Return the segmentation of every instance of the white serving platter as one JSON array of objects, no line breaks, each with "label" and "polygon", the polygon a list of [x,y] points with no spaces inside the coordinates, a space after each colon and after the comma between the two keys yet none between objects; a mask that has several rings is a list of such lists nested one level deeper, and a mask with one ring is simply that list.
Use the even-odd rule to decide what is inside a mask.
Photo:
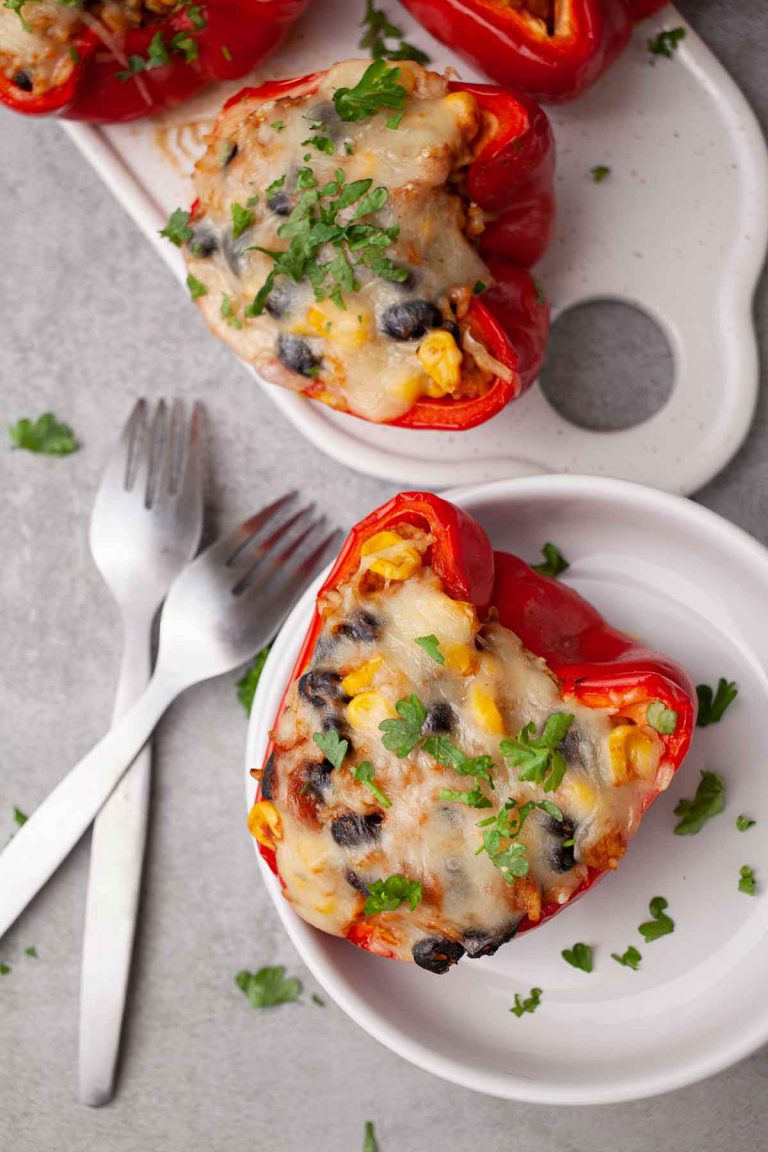
[{"label": "white serving platter", "polygon": [[[618,871],[555,919],[482,960],[462,961],[445,976],[435,976],[412,965],[377,958],[305,924],[282,896],[280,886],[259,856],[264,881],[293,944],[327,993],[367,1032],[411,1062],[448,1080],[502,1098],[551,1104],[597,1104],[650,1096],[686,1085],[725,1068],[768,1041],[768,985],[764,973],[768,936],[768,855],[764,830],[768,815],[768,787],[763,730],[768,701],[768,619],[764,611],[768,552],[742,531],[690,501],[621,481],[560,475],[501,481],[447,494],[481,521],[495,546],[533,560],[546,540],[554,540],[572,563],[564,581],[588,597],[612,622],[680,660],[696,681],[714,684],[721,675],[739,682],[739,696],[720,724],[697,730],[691,751],[668,791],[653,804]],[[307,627],[317,582],[295,608],[277,639],[261,678],[250,720],[246,758],[246,801],[252,804],[256,786],[247,771],[262,764],[268,735]],[[693,797],[701,769],[717,770],[727,779],[726,808],[695,836],[675,837],[673,808],[682,796]],[[675,933],[647,945],[638,933],[652,896],[666,897]],[[594,971],[588,975],[567,965],[559,954],[578,940],[595,947]],[[519,1019],[509,1013],[516,992],[526,995],[533,986],[544,989],[540,1009]],[[610,958],[633,943],[643,954],[639,971],[630,971]],[[746,863],[757,871],[758,896],[738,892],[739,870]],[[742,834],[735,824],[741,812],[758,822]]]},{"label": "white serving platter", "polygon": [[[268,396],[315,446],[349,467],[408,486],[433,487],[551,471],[577,472],[629,478],[680,493],[691,493],[713,477],[737,451],[750,425],[756,401],[758,370],[751,304],[768,237],[768,157],[756,119],[731,78],[673,7],[638,26],[625,55],[585,98],[550,112],[558,147],[558,223],[553,245],[538,270],[556,315],[580,303],[600,299],[625,301],[645,311],[664,331],[674,358],[674,386],[665,406],[639,425],[619,431],[593,431],[576,426],[557,413],[537,386],[482,427],[463,433],[431,433],[370,425],[265,383]],[[65,122],[65,129],[182,281],[182,257],[157,235],[172,209],[194,199],[188,173],[201,148],[204,132],[222,101],[239,85],[211,92],[158,122],[100,128]],[[316,0],[286,45],[255,77],[301,75],[358,53],[360,0]],[[480,78],[422,31],[393,0],[386,0],[389,12],[432,57],[435,67],[456,66],[467,79]],[[683,25],[687,32],[673,60],[650,61],[646,40],[660,29]],[[591,167],[609,165],[611,176],[598,186],[590,178]]]}]

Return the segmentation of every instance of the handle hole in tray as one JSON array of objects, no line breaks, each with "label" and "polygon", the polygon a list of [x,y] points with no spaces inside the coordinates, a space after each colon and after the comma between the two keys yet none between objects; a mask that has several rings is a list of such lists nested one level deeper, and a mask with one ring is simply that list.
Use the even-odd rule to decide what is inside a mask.
[{"label": "handle hole in tray", "polygon": [[634,305],[615,300],[601,299],[580,303],[563,311],[553,323],[547,357],[539,379],[540,386],[548,401],[562,417],[579,427],[597,431],[615,431],[632,427],[643,422],[664,406],[671,394],[674,380],[674,360],[671,347],[663,331],[649,315]]}]

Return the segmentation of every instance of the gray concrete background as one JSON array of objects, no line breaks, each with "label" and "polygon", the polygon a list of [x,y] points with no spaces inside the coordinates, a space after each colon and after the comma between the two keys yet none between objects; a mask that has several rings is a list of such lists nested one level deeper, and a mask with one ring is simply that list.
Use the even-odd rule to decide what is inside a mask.
[{"label": "gray concrete background", "polygon": [[[382,1152],[477,1152],[749,1152],[764,1145],[768,1110],[768,1050],[708,1082],[654,1100],[604,1108],[565,1109],[512,1105],[455,1088],[409,1066],[369,1038],[330,1002],[324,1009],[310,1002],[255,1013],[233,982],[237,970],[282,962],[314,990],[262,890],[243,818],[242,759],[246,722],[230,676],[191,691],[172,710],[156,739],[157,774],[144,899],[118,1097],[110,1107],[91,1112],[74,1103],[79,956],[88,846],[80,846],[0,946],[0,959],[13,968],[0,982],[0,1149],[16,1152],[155,1152],[358,1152],[366,1118],[375,1120]],[[0,637],[0,842],[13,831],[12,805],[30,811],[103,732],[110,715],[119,641],[115,611],[88,555],[89,509],[109,446],[136,395],[204,398],[211,418],[210,526],[228,524],[291,484],[312,495],[346,527],[394,490],[328,461],[304,442],[205,329],[159,260],[54,123],[28,123],[4,113],[0,118],[1,342],[0,426],[51,408],[75,427],[83,450],[64,461],[0,451]],[[733,73],[768,127],[768,10],[751,0],[681,0],[679,6]],[[764,396],[751,437],[737,459],[697,499],[768,541],[768,431]],[[763,361],[768,362],[768,304],[764,282],[756,302]],[[623,328],[611,353],[620,364],[637,341]],[[579,347],[579,332],[561,337],[558,360]],[[649,378],[663,376],[663,364],[648,365]],[[39,960],[23,956],[28,945],[37,946]]]}]

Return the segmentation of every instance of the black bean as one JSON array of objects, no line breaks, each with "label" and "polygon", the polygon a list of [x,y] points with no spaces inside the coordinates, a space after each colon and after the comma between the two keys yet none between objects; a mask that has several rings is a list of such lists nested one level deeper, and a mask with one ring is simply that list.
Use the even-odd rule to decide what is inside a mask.
[{"label": "black bean", "polygon": [[286,281],[282,280],[274,286],[267,297],[265,304],[265,308],[268,313],[275,318],[280,318],[286,314],[289,310],[294,298],[294,291]]},{"label": "black bean", "polygon": [[273,752],[268,758],[261,775],[260,787],[261,797],[267,800],[272,800],[274,795],[275,777],[275,758]]},{"label": "black bean", "polygon": [[488,931],[476,928],[469,929],[462,935],[462,942],[467,955],[471,958],[476,958],[493,955],[499,947],[511,940],[515,935],[517,928],[517,923],[512,923],[493,931]]},{"label": "black bean", "polygon": [[442,325],[443,329],[449,332],[453,337],[458,346],[460,343],[460,331],[459,326],[454,320],[448,319],[444,319]]},{"label": "black bean", "polygon": [[464,955],[465,950],[461,943],[442,937],[425,937],[414,944],[412,950],[413,959],[417,965],[435,974],[443,974]]},{"label": "black bean", "polygon": [[217,252],[218,248],[218,241],[214,232],[209,228],[205,226],[201,226],[194,230],[193,238],[190,243],[190,250],[193,256],[203,258],[208,258]]},{"label": "black bean", "polygon": [[305,118],[308,122],[308,134],[324,135],[333,138],[339,133],[342,123],[332,102],[324,101],[310,107],[305,114]]},{"label": "black bean", "polygon": [[330,826],[331,834],[335,842],[341,846],[352,847],[373,842],[380,837],[383,818],[382,813],[373,813],[363,817],[356,813],[349,813],[333,820]]},{"label": "black bean", "polygon": [[325,759],[319,763],[308,764],[306,770],[306,788],[320,801],[324,801],[324,794],[331,785],[331,777],[334,770],[333,763]]},{"label": "black bean", "polygon": [[267,206],[272,213],[276,215],[286,217],[290,215],[293,209],[293,204],[291,196],[285,189],[282,188],[275,191],[266,201]]},{"label": "black bean", "polygon": [[20,70],[13,75],[13,83],[22,90],[27,92],[31,92],[34,86],[31,74],[25,70]]},{"label": "black bean", "polygon": [[300,696],[314,707],[321,708],[329,706],[346,698],[340,688],[341,678],[339,673],[329,669],[315,668],[301,676],[298,685],[298,691]]},{"label": "black bean", "polygon": [[363,643],[371,643],[379,637],[381,625],[380,621],[372,614],[366,611],[362,611],[355,614],[335,628],[335,634]]},{"label": "black bean", "polygon": [[403,341],[420,339],[428,330],[441,327],[443,322],[443,316],[439,309],[430,301],[418,298],[392,305],[385,310],[381,316],[379,325],[383,333],[394,340]]},{"label": "black bean", "polygon": [[308,377],[316,375],[321,361],[313,354],[307,341],[297,336],[288,334],[280,334],[277,341],[277,355],[282,364],[291,371],[303,376]]},{"label": "black bean", "polygon": [[[321,720],[321,728],[323,732],[334,731],[341,738],[348,738],[348,728],[344,721],[338,715],[330,713],[326,713]],[[350,744],[349,753],[354,752],[354,747]]]},{"label": "black bean", "polygon": [[367,896],[369,892],[368,884],[362,880],[358,874],[353,870],[349,869],[346,874],[346,878],[350,886],[364,895]]},{"label": "black bean", "polygon": [[221,163],[222,168],[228,166],[237,155],[239,150],[239,147],[237,143],[233,141],[226,141],[223,147]]},{"label": "black bean", "polygon": [[455,722],[455,713],[450,704],[445,701],[436,701],[428,706],[426,719],[423,730],[428,733],[437,735],[447,733],[453,730]]},{"label": "black bean", "polygon": [[563,873],[570,871],[575,865],[574,845],[564,843],[573,839],[575,832],[575,822],[566,816],[561,822],[553,817],[547,816],[544,823],[545,827],[551,834],[551,840],[548,853],[550,866],[554,872]]}]

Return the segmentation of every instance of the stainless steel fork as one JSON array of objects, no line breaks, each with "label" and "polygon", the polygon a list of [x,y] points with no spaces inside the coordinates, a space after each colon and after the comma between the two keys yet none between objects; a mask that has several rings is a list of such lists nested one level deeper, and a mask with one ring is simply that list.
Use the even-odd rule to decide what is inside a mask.
[{"label": "stainless steel fork", "polygon": [[[151,642],[153,621],[174,579],[198,550],[203,520],[203,469],[199,406],[195,406],[187,427],[180,402],[169,407],[161,400],[152,416],[144,399],[138,401],[107,466],[92,514],[90,537],[92,555],[121,612],[123,635],[123,653],[113,716],[116,721],[144,690],[151,676]],[[96,818],[93,831],[86,905],[80,995],[79,1053],[79,1097],[83,1103],[97,1107],[112,1098],[136,924],[149,808],[151,751],[148,743]]]},{"label": "stainless steel fork", "polygon": [[161,615],[158,657],[152,679],[139,699],[83,760],[55,787],[0,854],[0,938],[39,891],[81,837],[141,749],[171,702],[189,686],[233,669],[249,660],[272,637],[338,537],[335,531],[316,543],[323,519],[313,521],[308,507],[283,524],[279,519],[289,498],[284,497],[252,517],[189,564],[171,587]]}]

